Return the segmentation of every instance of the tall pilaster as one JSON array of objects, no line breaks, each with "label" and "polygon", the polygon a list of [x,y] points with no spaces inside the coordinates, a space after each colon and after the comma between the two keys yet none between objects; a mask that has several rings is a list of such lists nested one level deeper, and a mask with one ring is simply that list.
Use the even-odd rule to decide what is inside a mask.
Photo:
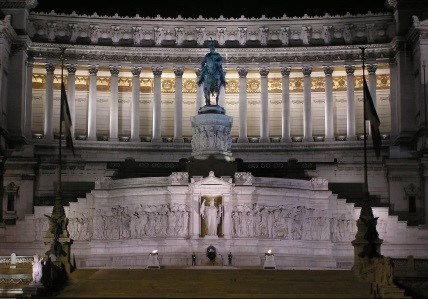
[{"label": "tall pilaster", "polygon": [[247,117],[248,119],[247,112],[247,80],[248,68],[238,67],[239,81],[239,132],[238,143],[248,143],[247,128]]},{"label": "tall pilaster", "polygon": [[354,78],[355,66],[353,65],[345,65],[345,70],[347,74],[347,140],[351,141],[356,140],[356,114],[355,110],[354,87]]},{"label": "tall pilaster", "polygon": [[96,112],[97,90],[97,79],[98,65],[88,65],[89,77],[89,91],[88,114],[88,135],[87,139],[93,141],[97,140],[96,132]]},{"label": "tall pilaster", "polygon": [[325,75],[325,139],[326,141],[330,141],[334,140],[333,121],[333,83],[332,74],[334,70],[335,69],[331,66],[324,66],[323,68]]},{"label": "tall pilaster", "polygon": [[34,62],[29,60],[27,61],[26,70],[26,80],[25,107],[25,125],[24,132],[26,138],[30,140],[32,139],[32,86],[33,68]]},{"label": "tall pilaster", "polygon": [[161,77],[163,69],[162,67],[152,67],[152,69],[154,77],[154,86],[153,109],[153,129],[152,142],[161,142]]},{"label": "tall pilaster", "polygon": [[140,140],[140,83],[140,79],[141,67],[132,67],[131,69],[132,77],[132,94],[131,117],[131,142],[139,142]]},{"label": "tall pilaster", "polygon": [[291,142],[291,138],[290,115],[290,79],[291,67],[281,67],[282,83],[282,131],[281,142],[285,142],[287,143]]},{"label": "tall pilaster", "polygon": [[182,88],[183,78],[182,78],[184,71],[184,67],[174,67],[173,69],[175,76],[175,99],[174,106],[175,110],[174,119],[174,137],[173,141],[179,143],[183,142],[182,129],[182,123],[183,113],[182,109],[183,103],[183,97]]},{"label": "tall pilaster", "polygon": [[[196,114],[198,113],[199,109],[205,105],[204,95],[203,90],[203,86],[201,85],[196,84]],[[195,68],[196,80],[197,83],[200,79],[201,73],[201,69],[199,68]]]},{"label": "tall pilaster", "polygon": [[75,133],[75,80],[75,74],[77,69],[77,65],[75,64],[68,64],[66,67],[68,74],[68,86],[67,97],[72,125],[70,129],[72,138],[74,139]]},{"label": "tall pilaster", "polygon": [[53,84],[55,65],[49,63],[44,66],[47,72],[46,81],[46,98],[44,110],[45,113],[44,118],[44,139],[49,141],[53,139]]},{"label": "tall pilaster", "polygon": [[120,66],[110,66],[111,82],[110,115],[110,125],[109,140],[112,141],[118,141],[118,77],[120,70]]},{"label": "tall pilaster", "polygon": [[391,122],[391,140],[394,140],[398,135],[398,125],[397,120],[398,122],[399,117],[397,109],[397,68],[396,64],[395,59],[391,59],[390,64],[389,62],[390,76],[390,108],[391,118],[390,116]]},{"label": "tall pilaster", "polygon": [[12,144],[16,142],[20,144],[26,144],[25,136],[26,106],[26,75],[27,69],[26,64],[28,57],[25,42],[21,41],[17,41],[14,44],[13,50],[7,54],[4,47],[2,47],[3,55],[7,55],[1,60],[4,63],[3,59],[8,59],[8,73],[6,77],[8,78],[7,87],[7,98],[10,99],[5,107],[6,109],[6,118],[4,114],[2,117],[7,121],[8,141]]},{"label": "tall pilaster", "polygon": [[304,100],[303,123],[303,141],[313,141],[312,130],[312,121],[311,98],[311,74],[313,69],[312,66],[304,66],[303,65],[302,70],[304,77]]},{"label": "tall pilaster", "polygon": [[266,142],[270,142],[269,133],[269,111],[268,84],[268,80],[269,68],[265,67],[261,67],[259,71],[261,78],[261,92],[260,127],[260,138],[259,142],[262,143]]}]

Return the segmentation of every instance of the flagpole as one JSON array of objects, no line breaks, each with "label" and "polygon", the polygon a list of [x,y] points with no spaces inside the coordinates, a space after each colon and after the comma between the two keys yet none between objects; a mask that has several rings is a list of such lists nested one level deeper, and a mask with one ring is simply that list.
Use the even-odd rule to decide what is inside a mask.
[{"label": "flagpole", "polygon": [[[363,194],[363,200],[367,201],[369,200],[368,187],[368,182],[367,161],[367,138],[366,113],[366,99],[366,95],[363,87],[363,130],[364,138],[363,136],[364,144],[364,173]],[[362,59],[363,80],[363,84],[364,86],[365,78],[365,52],[366,48],[362,47],[360,47],[360,48],[362,52]]]}]

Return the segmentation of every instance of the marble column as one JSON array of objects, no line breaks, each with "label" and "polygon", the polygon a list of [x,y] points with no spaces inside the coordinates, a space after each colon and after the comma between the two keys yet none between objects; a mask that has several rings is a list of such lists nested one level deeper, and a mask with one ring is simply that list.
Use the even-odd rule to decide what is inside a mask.
[{"label": "marble column", "polygon": [[175,76],[175,85],[174,118],[174,137],[173,142],[182,143],[183,141],[182,131],[183,105],[183,94],[182,89],[183,79],[184,67],[174,67],[173,69]]},{"label": "marble column", "polygon": [[[196,114],[198,114],[200,108],[204,106],[205,104],[204,94],[202,85],[200,86],[197,84],[196,85]],[[196,83],[197,82],[200,80],[201,70],[200,68],[195,68],[196,79]]]},{"label": "marble column", "polygon": [[291,67],[281,67],[282,81],[282,133],[281,142],[290,143],[291,141],[290,113],[290,78],[289,76],[291,72]]},{"label": "marble column", "polygon": [[247,80],[248,68],[238,67],[239,81],[239,130],[238,143],[248,143],[247,128],[247,117],[248,119],[247,112]]},{"label": "marble column", "polygon": [[333,83],[332,74],[334,70],[335,69],[331,66],[324,66],[323,68],[325,75],[325,140],[328,141],[334,141],[333,118]]},{"label": "marble column", "polygon": [[110,122],[109,137],[109,141],[118,141],[118,77],[120,70],[120,66],[110,66],[111,81],[110,104]]},{"label": "marble column", "polygon": [[152,128],[153,126],[152,142],[161,142],[161,86],[161,77],[163,69],[162,67],[152,67],[152,69],[154,77],[154,85],[153,108],[153,123]]},{"label": "marble column", "polygon": [[140,142],[140,85],[140,79],[141,67],[131,67],[132,77],[132,93],[131,116],[131,135],[130,142]]},{"label": "marble column", "polygon": [[88,65],[89,77],[89,91],[88,114],[88,135],[87,139],[93,141],[97,140],[96,119],[97,113],[96,115],[97,87],[97,79],[98,65]]},{"label": "marble column", "polygon": [[32,84],[33,70],[34,62],[29,60],[28,59],[26,66],[26,80],[25,107],[25,121],[24,134],[26,139],[31,140],[32,138]]},{"label": "marble column", "polygon": [[72,138],[74,139],[75,133],[75,123],[76,125],[75,118],[75,74],[77,69],[77,65],[75,64],[68,64],[66,67],[68,74],[68,86],[67,97],[72,125],[70,129]]},{"label": "marble column", "polygon": [[377,99],[376,95],[377,85],[376,75],[377,65],[373,64],[369,64],[367,65],[368,77],[368,85],[371,97],[372,98],[375,109],[377,110]]},{"label": "marble column", "polygon": [[351,141],[356,140],[356,113],[355,109],[354,88],[354,79],[355,65],[345,65],[345,70],[347,74],[347,140]]},{"label": "marble column", "polygon": [[[218,105],[221,107],[225,108],[226,98],[226,86],[221,86],[220,90],[219,97]],[[226,70],[225,68],[223,69],[224,75],[226,78]],[[211,102],[212,104],[215,100],[215,97],[212,102]]]},{"label": "marble column", "polygon": [[397,110],[397,67],[396,62],[394,58],[392,58],[389,64],[390,74],[390,102],[391,124],[391,134],[390,139],[393,140],[398,136],[398,125],[397,120],[398,122],[399,116]]},{"label": "marble column", "polygon": [[310,66],[304,66],[303,65],[302,70],[304,77],[304,97],[303,126],[303,141],[313,141],[312,130],[312,121],[311,98],[311,75],[313,68]]},{"label": "marble column", "polygon": [[268,86],[268,80],[269,68],[263,67],[259,69],[259,71],[261,78],[261,85],[260,118],[260,138],[259,143],[266,143],[270,142],[269,133],[269,109]]},{"label": "marble column", "polygon": [[45,65],[47,73],[46,80],[46,98],[44,110],[44,139],[51,141],[53,138],[53,85],[55,65],[49,63]]}]

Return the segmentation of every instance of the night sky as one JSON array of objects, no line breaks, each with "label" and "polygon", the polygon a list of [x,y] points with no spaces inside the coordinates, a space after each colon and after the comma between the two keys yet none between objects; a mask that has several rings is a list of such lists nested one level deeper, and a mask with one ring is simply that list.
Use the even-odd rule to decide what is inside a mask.
[{"label": "night sky", "polygon": [[242,14],[246,17],[260,17],[264,15],[267,17],[282,17],[284,14],[289,17],[302,17],[305,13],[311,16],[322,16],[326,13],[343,15],[347,12],[354,14],[360,13],[364,14],[370,11],[374,13],[385,12],[391,11],[386,7],[384,0],[309,0],[302,2],[298,1],[272,0],[226,1],[225,0],[211,1],[193,1],[177,0],[173,1],[167,0],[120,0],[116,1],[106,0],[102,1],[96,0],[75,0],[71,1],[59,0],[38,0],[38,4],[34,11],[41,12],[49,12],[53,10],[58,13],[70,13],[74,11],[79,14],[92,14],[96,12],[100,15],[107,15],[111,16],[116,13],[121,16],[128,16],[132,17],[138,14],[142,17],[156,17],[156,16],[176,18],[179,14],[184,18],[196,18],[200,15],[206,18],[212,17],[216,18],[222,15],[226,18],[239,18]]}]

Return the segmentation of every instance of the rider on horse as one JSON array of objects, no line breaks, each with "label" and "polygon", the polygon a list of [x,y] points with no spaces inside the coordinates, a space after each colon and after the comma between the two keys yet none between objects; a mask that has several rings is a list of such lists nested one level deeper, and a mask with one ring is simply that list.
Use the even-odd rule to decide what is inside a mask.
[{"label": "rider on horse", "polygon": [[218,105],[218,101],[221,87],[225,87],[226,82],[225,79],[225,75],[222,66],[222,58],[219,53],[215,52],[214,42],[211,40],[208,45],[210,49],[210,52],[206,54],[201,64],[201,74],[199,79],[197,83],[200,86],[202,83],[206,102],[206,105],[210,105],[210,97],[211,95],[216,97],[216,105]]}]

